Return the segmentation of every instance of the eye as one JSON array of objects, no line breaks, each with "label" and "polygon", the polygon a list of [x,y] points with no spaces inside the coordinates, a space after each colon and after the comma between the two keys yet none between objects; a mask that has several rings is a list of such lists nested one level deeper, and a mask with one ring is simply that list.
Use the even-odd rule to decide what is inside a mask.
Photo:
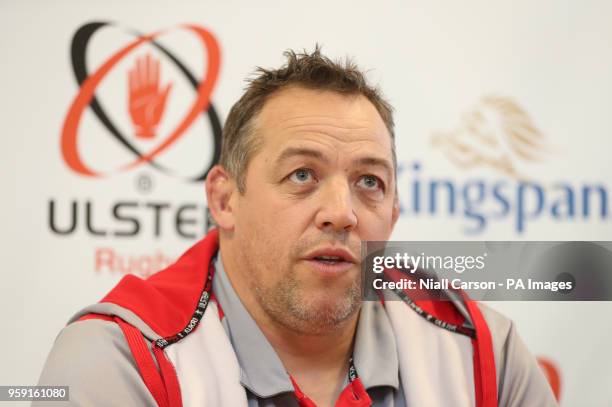
[{"label": "eye", "polygon": [[373,191],[379,190],[383,189],[383,185],[381,180],[377,177],[373,175],[365,175],[361,177],[357,183],[358,186],[365,189]]},{"label": "eye", "polygon": [[308,183],[314,181],[314,176],[312,171],[308,169],[304,168],[300,168],[295,171],[290,175],[289,180],[297,184],[303,184]]}]

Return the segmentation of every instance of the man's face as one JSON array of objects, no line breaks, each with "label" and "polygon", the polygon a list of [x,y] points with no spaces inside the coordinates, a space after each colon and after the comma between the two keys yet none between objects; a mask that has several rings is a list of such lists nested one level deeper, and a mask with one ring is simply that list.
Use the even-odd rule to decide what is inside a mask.
[{"label": "man's face", "polygon": [[234,237],[239,253],[243,277],[263,310],[276,321],[296,331],[313,333],[330,329],[346,320],[358,310],[361,302],[360,254],[361,242],[367,240],[388,240],[397,217],[397,206],[390,134],[376,109],[364,96],[345,96],[337,93],[293,87],[279,92],[267,100],[255,123],[256,136],[261,138],[261,148],[252,156],[247,169],[244,194],[237,194],[234,212]]}]

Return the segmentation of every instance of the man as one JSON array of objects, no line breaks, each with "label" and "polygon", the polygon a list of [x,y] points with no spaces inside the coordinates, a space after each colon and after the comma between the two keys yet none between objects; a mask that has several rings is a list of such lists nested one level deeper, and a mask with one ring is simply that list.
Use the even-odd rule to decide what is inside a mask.
[{"label": "man", "polygon": [[[388,240],[398,216],[392,109],[355,66],[331,62],[317,50],[310,54],[287,53],[288,64],[277,70],[261,70],[229,114],[224,130],[220,163],[207,174],[206,190],[209,208],[218,228],[192,248],[174,265],[144,281],[132,276],[126,277],[103,301],[78,313],[58,337],[42,374],[41,384],[69,385],[73,405],[333,406],[494,406],[541,406],[556,405],[546,381],[508,320],[488,308],[472,303],[420,304],[430,320],[422,318],[402,301],[365,302],[361,301],[360,242]],[[468,335],[443,329],[454,324],[471,327]]]}]

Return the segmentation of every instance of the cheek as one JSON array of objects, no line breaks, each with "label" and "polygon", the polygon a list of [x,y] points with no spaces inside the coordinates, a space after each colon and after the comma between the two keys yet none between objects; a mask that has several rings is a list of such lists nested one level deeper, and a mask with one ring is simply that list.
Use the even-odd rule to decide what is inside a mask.
[{"label": "cheek", "polygon": [[380,209],[376,211],[364,210],[358,214],[358,222],[359,236],[362,241],[380,241],[388,239],[392,231],[392,209],[385,208],[384,210]]},{"label": "cheek", "polygon": [[254,222],[256,227],[263,231],[267,231],[276,239],[282,239],[284,235],[291,236],[295,235],[299,236],[300,232],[306,229],[309,223],[312,222],[312,215],[316,207],[315,199],[311,198],[297,198],[289,194],[284,193],[268,185],[266,185],[244,201],[241,207],[241,211],[247,214]]},{"label": "cheek", "polygon": [[268,275],[270,271],[285,267],[292,248],[291,244],[299,238],[299,228],[297,224],[299,214],[293,206],[284,206],[280,205],[272,199],[262,199],[258,197],[242,200],[237,218],[236,229],[236,236],[241,240],[244,253],[246,259],[253,259],[257,264],[252,265],[257,272],[264,272]]}]

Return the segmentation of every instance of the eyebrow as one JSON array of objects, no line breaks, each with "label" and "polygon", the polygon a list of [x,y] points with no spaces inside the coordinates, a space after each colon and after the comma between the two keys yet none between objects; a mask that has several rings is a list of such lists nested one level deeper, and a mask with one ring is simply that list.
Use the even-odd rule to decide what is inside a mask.
[{"label": "eyebrow", "polygon": [[[276,166],[278,166],[288,159],[297,156],[310,157],[326,162],[330,161],[323,153],[315,149],[303,147],[289,147],[280,154],[276,160]],[[381,158],[369,156],[354,159],[353,164],[375,166],[382,167],[386,172],[390,180],[392,177],[393,171],[389,161]]]},{"label": "eyebrow", "polygon": [[278,165],[279,164],[286,160],[295,156],[304,156],[318,159],[319,160],[328,162],[328,159],[319,151],[314,149],[302,147],[291,147],[284,150],[279,156],[276,161]]}]

